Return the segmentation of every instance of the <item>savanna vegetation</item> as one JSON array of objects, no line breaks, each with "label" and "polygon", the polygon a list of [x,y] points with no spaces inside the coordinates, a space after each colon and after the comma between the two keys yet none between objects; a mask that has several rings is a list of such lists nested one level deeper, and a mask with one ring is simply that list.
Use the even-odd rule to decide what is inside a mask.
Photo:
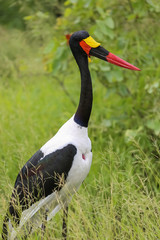
[{"label": "savanna vegetation", "polygon": [[[0,1],[0,167],[0,231],[2,226],[3,219],[17,174],[26,161],[50,138],[54,135],[61,125],[73,115],[79,100],[80,80],[78,69],[66,41],[65,35],[83,29],[87,31],[108,50],[140,68],[142,72],[134,72],[116,67],[92,57],[90,67],[93,82],[94,100],[92,113],[89,128],[89,135],[92,141],[93,161],[89,175],[70,204],[68,225],[69,231],[68,239],[79,240],[160,240],[160,44],[160,3],[156,0],[126,0],[122,1],[114,0],[110,1],[106,0],[80,0],[42,1],[30,0],[26,1],[14,0]],[[60,212],[47,225],[45,239],[61,239],[62,212]],[[38,231],[28,239],[40,239],[40,231]]]}]

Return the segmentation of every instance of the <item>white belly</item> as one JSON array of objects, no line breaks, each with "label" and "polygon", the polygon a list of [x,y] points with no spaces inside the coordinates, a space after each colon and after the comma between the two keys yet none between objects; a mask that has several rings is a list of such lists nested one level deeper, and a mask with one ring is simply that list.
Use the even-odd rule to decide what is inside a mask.
[{"label": "white belly", "polygon": [[[67,180],[67,184],[72,186],[76,188],[78,188],[84,180],[88,174],[91,166],[92,158],[92,152],[82,153],[82,152],[78,150],[76,155],[75,156],[73,163],[68,175]],[[82,158],[84,157],[85,159]]]}]

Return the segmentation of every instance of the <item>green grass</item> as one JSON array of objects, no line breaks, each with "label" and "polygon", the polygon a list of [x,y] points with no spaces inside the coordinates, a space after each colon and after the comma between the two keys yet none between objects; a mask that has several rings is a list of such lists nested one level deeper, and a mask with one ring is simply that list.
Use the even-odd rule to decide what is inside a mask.
[{"label": "green grass", "polygon": [[[97,79],[93,79],[94,95],[94,102],[89,131],[89,135],[92,141],[93,151],[93,163],[89,174],[79,191],[73,198],[69,208],[68,235],[70,240],[114,240],[126,240],[130,239],[137,240],[147,240],[160,239],[160,193],[159,189],[160,179],[160,165],[159,161],[160,155],[159,146],[160,142],[159,135],[145,126],[145,122],[154,111],[158,113],[159,102],[157,100],[159,95],[150,95],[145,92],[146,76],[145,70],[139,78],[138,87],[135,95],[123,98],[114,93],[108,96],[107,91]],[[44,143],[54,135],[61,125],[73,115],[75,108],[70,99],[56,80],[44,72],[40,57],[40,47],[28,44],[25,36],[19,32],[7,32],[3,29],[5,33],[4,38],[1,39],[0,50],[7,59],[1,70],[0,93],[0,165],[0,226],[2,226],[3,217],[5,213],[16,176],[23,165]],[[52,221],[48,222],[45,239],[61,239],[62,212],[60,211]],[[66,78],[65,85],[72,98],[78,103],[79,95],[79,75],[76,71],[76,80]],[[38,230],[30,239],[39,239],[40,235]],[[134,84],[130,78],[127,85],[135,90]],[[142,116],[138,110],[141,105]],[[20,45],[23,51],[18,50]]]}]

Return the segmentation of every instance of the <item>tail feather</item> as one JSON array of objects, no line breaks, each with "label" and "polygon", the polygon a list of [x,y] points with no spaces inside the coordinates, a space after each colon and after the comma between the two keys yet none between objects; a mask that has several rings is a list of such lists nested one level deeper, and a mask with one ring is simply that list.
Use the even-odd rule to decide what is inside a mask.
[{"label": "tail feather", "polygon": [[[21,217],[19,224],[16,228],[12,227],[11,232],[8,228],[8,234],[11,238],[12,239],[16,239],[17,235],[22,236],[20,237],[31,234],[39,227],[41,227],[43,219],[47,210],[47,212],[49,216],[51,212],[52,218],[61,208],[61,207],[57,199],[56,194],[57,193],[52,193],[52,194],[45,198],[34,204],[28,209],[23,211]],[[47,222],[51,217],[50,215],[49,218],[47,216]],[[4,238],[3,240],[8,240],[8,238]]]},{"label": "tail feather", "polygon": [[71,193],[70,195],[67,191],[61,192],[61,190],[58,194],[58,192],[54,192],[46,197],[46,198],[42,199],[38,202],[35,203],[30,207],[22,212],[21,216],[15,223],[15,219],[13,219],[15,224],[12,226],[10,219],[10,214],[5,216],[3,224],[2,239],[5,240],[13,239],[17,239],[17,235],[21,236],[21,237],[32,233],[39,227],[41,227],[43,219],[47,211],[47,221],[54,217],[57,212],[62,208],[68,205],[68,204],[71,199]]}]

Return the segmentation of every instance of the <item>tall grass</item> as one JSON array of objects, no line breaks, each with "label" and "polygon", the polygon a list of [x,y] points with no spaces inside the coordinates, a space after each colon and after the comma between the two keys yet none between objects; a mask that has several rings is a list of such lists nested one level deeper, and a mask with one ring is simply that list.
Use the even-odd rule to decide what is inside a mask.
[{"label": "tall grass", "polygon": [[[160,239],[160,194],[159,190],[160,178],[160,163],[159,138],[150,131],[143,129],[136,133],[129,128],[133,123],[136,130],[142,118],[135,112],[134,119],[125,119],[125,125],[123,119],[118,123],[114,122],[111,126],[105,116],[112,115],[113,109],[116,99],[106,98],[106,90],[97,80],[93,82],[94,92],[94,105],[90,122],[89,135],[92,141],[93,149],[93,163],[89,175],[78,192],[73,198],[69,208],[68,231],[68,239],[87,240],[119,240],[126,239],[147,240]],[[52,137],[63,123],[71,117],[75,110],[75,107],[55,79],[45,74],[40,59],[37,59],[38,53],[38,47],[29,45],[25,40],[25,36],[18,32],[9,33],[5,32],[6,38],[1,40],[0,48],[6,55],[13,68],[8,66],[1,71],[0,92],[0,167],[0,226],[2,226],[3,217],[6,211],[15,179],[20,169],[23,165],[32,155],[37,150],[50,138]],[[62,217],[61,210],[47,225],[45,239],[61,239]],[[67,90],[76,103],[78,103],[79,95],[79,82],[71,79],[66,79],[65,82]],[[6,40],[15,33],[17,37],[5,46]],[[37,231],[34,235],[30,236],[29,239],[39,239],[41,232]],[[144,95],[142,85],[137,96]],[[133,104],[132,100],[127,98],[127,104]],[[18,52],[19,44],[24,51]],[[9,74],[5,74],[6,68],[9,69]],[[12,51],[14,59],[9,55]],[[144,78],[142,77],[141,84],[143,85]],[[136,103],[142,100],[136,99]],[[24,64],[23,68],[21,65],[22,61]],[[15,61],[17,64],[15,68]]]}]

